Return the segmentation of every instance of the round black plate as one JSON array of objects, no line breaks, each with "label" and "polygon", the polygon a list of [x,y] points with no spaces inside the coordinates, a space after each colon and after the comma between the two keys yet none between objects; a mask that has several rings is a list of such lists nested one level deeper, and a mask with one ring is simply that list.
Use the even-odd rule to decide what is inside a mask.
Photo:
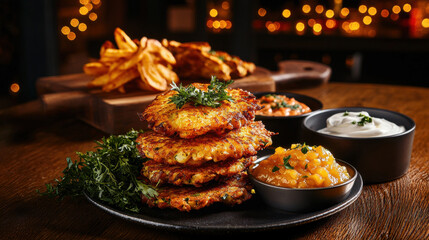
[{"label": "round black plate", "polygon": [[341,211],[350,205],[358,198],[362,190],[363,182],[359,173],[349,196],[342,202],[331,207],[322,210],[306,213],[293,213],[275,209],[264,204],[257,194],[253,198],[242,204],[231,207],[222,205],[215,205],[199,210],[188,212],[182,212],[172,209],[161,209],[145,207],[141,213],[132,213],[118,210],[92,198],[86,195],[87,199],[93,204],[109,213],[130,221],[137,222],[155,228],[167,230],[207,232],[223,231],[224,232],[244,232],[268,230],[294,226],[310,222],[332,215]]}]

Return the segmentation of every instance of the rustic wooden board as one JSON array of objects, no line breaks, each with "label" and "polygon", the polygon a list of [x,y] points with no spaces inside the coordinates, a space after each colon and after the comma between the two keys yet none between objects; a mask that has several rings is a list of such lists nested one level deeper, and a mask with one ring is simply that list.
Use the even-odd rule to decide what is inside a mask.
[{"label": "rustic wooden board", "polygon": [[[139,129],[146,129],[146,123],[140,121],[137,114],[142,112],[146,107],[159,93],[150,92],[146,92],[139,90],[130,91],[124,94],[116,92],[105,93],[98,89],[92,89],[87,87],[88,82],[93,78],[84,74],[74,74],[71,75],[47,77],[38,79],[36,85],[38,93],[42,100],[46,111],[76,111],[77,116],[84,121],[97,128],[107,133],[113,134],[117,134],[125,132],[132,128]],[[271,76],[270,71],[258,67],[252,75],[240,79],[236,79],[230,88],[241,88],[245,90],[253,92],[260,91],[275,91],[275,83]],[[192,81],[183,81],[185,85]]]}]

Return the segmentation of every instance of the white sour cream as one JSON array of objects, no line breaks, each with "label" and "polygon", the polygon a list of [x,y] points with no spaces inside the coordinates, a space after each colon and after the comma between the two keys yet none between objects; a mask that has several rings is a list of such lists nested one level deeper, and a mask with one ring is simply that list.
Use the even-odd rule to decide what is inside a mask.
[{"label": "white sour cream", "polygon": [[336,136],[363,138],[385,136],[392,135],[404,132],[405,130],[404,126],[399,126],[391,122],[384,119],[371,117],[367,112],[364,111],[360,112],[344,112],[335,114],[330,117],[326,120],[327,127],[317,131],[319,132]]}]

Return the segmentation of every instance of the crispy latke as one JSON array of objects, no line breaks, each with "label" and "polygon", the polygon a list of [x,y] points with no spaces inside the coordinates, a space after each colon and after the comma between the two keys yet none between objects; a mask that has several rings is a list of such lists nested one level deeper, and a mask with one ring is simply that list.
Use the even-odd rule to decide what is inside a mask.
[{"label": "crispy latke", "polygon": [[197,210],[208,206],[214,203],[219,202],[229,205],[241,204],[243,202],[251,198],[251,192],[252,186],[248,180],[247,172],[243,172],[233,176],[222,182],[218,182],[198,188],[192,186],[184,187],[179,187],[175,186],[169,187],[163,187],[158,189],[158,195],[153,198],[148,198],[142,195],[142,202],[151,207],[166,208],[174,208],[183,211]]},{"label": "crispy latke", "polygon": [[218,180],[223,177],[230,177],[244,171],[256,160],[256,155],[251,157],[230,160],[217,163],[213,162],[207,162],[200,166],[196,167],[185,167],[177,165],[172,165],[156,162],[152,160],[146,161],[140,173],[145,177],[154,185],[160,186],[166,183],[180,186],[183,185],[192,185],[196,187],[200,187],[208,182]]},{"label": "crispy latke", "polygon": [[209,134],[192,139],[186,139],[170,137],[151,131],[143,133],[137,138],[138,148],[141,154],[157,162],[168,164],[181,164],[191,166],[200,165],[207,161],[212,161],[216,162],[221,161],[256,155],[258,151],[272,144],[271,136],[274,134],[266,129],[262,122],[258,121],[231,131],[221,136],[217,135]]},{"label": "crispy latke", "polygon": [[[177,109],[175,104],[169,102],[171,97],[178,93],[173,90],[168,91],[163,94],[157,96],[153,102],[149,105],[141,115],[141,119],[148,121],[148,127],[152,129],[156,132],[168,136],[177,135],[181,138],[191,138],[211,132],[221,135],[230,130],[244,126],[253,120],[255,116],[255,112],[261,108],[258,104],[254,95],[246,91],[239,89],[226,89],[228,95],[232,97],[233,101],[223,101],[221,106],[216,108],[205,106],[195,106],[191,103],[186,103],[181,109]],[[205,84],[193,83],[196,88],[206,91],[209,84]]]}]

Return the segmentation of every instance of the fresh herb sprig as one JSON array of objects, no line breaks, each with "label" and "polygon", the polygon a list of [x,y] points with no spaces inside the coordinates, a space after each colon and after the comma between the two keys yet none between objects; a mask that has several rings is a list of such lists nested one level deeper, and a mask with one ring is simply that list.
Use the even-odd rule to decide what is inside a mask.
[{"label": "fresh herb sprig", "polygon": [[232,97],[228,95],[227,91],[224,90],[234,81],[231,80],[226,82],[220,81],[214,76],[212,76],[210,83],[207,91],[203,91],[199,89],[192,85],[185,87],[183,87],[181,83],[178,87],[174,82],[170,85],[172,86],[171,90],[177,91],[177,93],[168,99],[170,99],[169,103],[174,103],[177,109],[181,109],[186,103],[191,102],[196,106],[202,105],[211,107],[215,108],[221,106],[222,101],[233,101]]},{"label": "fresh herb sprig", "polygon": [[67,166],[63,171],[63,176],[51,183],[46,184],[46,191],[40,194],[57,198],[60,200],[68,196],[75,197],[85,193],[92,197],[119,208],[125,210],[136,212],[140,211],[141,193],[149,197],[153,197],[157,195],[156,189],[141,182],[138,178],[143,163],[145,159],[141,157],[136,147],[137,143],[135,141],[140,131],[132,130],[123,135],[114,135],[97,142],[97,147],[95,151],[91,151],[84,153],[77,152],[79,159],[74,161],[67,157]]}]

